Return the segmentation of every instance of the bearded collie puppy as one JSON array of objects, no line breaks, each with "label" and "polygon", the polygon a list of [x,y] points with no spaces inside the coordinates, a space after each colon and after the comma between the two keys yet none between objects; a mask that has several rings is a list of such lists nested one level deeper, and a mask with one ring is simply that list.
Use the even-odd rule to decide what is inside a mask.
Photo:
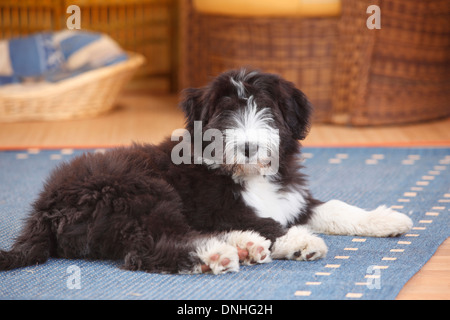
[{"label": "bearded collie puppy", "polygon": [[277,75],[242,69],[229,71],[220,75],[206,87],[185,90],[181,105],[186,117],[186,128],[178,130],[159,145],[144,144],[112,149],[103,154],[87,153],[57,167],[47,180],[27,219],[22,231],[9,251],[0,251],[0,270],[7,270],[44,262],[50,257],[61,258],[114,259],[123,261],[123,269],[170,273],[199,273],[210,272],[216,274],[239,271],[239,264],[269,263],[272,259],[317,260],[327,255],[327,245],[315,233],[382,237],[395,236],[407,232],[412,226],[411,219],[382,205],[370,212],[334,199],[324,203],[314,198],[308,189],[299,164],[300,152],[299,140],[304,139],[308,133],[312,108],[305,95],[292,84]]}]

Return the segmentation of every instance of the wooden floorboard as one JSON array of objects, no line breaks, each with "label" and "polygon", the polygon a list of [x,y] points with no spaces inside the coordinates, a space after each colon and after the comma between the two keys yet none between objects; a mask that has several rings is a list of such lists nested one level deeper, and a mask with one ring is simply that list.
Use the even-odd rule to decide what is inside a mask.
[{"label": "wooden floorboard", "polygon": [[[121,96],[114,110],[97,118],[51,122],[0,123],[0,148],[26,148],[35,147],[39,148],[64,147],[104,147],[122,145],[128,145],[133,142],[143,142],[158,143],[165,137],[170,135],[174,129],[183,127],[184,121],[182,111],[177,107],[178,97],[165,95],[155,96],[128,93]],[[302,143],[306,146],[363,146],[368,145],[377,146],[388,145],[392,146],[399,145],[450,145],[450,118],[442,120],[410,125],[359,128],[320,124],[314,124],[307,139]],[[448,238],[439,248],[432,258],[424,266],[404,287],[397,298],[402,299],[450,299],[450,241]]]}]

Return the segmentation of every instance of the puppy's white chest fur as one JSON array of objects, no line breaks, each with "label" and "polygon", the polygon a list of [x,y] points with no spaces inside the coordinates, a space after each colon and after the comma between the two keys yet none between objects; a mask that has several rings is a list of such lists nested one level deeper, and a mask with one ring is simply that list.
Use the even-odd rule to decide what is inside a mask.
[{"label": "puppy's white chest fur", "polygon": [[257,176],[246,177],[243,184],[245,188],[242,192],[242,196],[246,204],[254,209],[259,217],[267,218],[271,218],[277,221],[284,226],[293,221],[301,212],[306,203],[302,194],[298,191],[294,189],[287,191],[281,191],[279,185],[271,181],[266,177],[257,175]]}]

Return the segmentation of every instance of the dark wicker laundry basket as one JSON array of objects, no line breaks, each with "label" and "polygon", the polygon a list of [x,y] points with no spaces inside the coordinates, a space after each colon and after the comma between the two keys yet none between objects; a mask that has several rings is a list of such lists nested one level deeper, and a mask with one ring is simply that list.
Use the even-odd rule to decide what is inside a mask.
[{"label": "dark wicker laundry basket", "polygon": [[190,5],[185,10],[185,20],[182,38],[182,69],[180,73],[180,88],[204,85],[215,76],[228,69],[243,67],[255,68],[267,72],[279,73],[288,80],[292,81],[307,94],[316,107],[315,118],[324,121],[331,110],[332,82],[332,72],[337,33],[338,18],[309,18],[305,19],[293,17],[242,17],[201,14],[196,12]]},{"label": "dark wicker laundry basket", "polygon": [[[369,125],[407,123],[434,119],[450,115],[450,0],[421,1],[401,0],[344,0],[341,19],[339,23],[339,40],[336,47],[336,60],[334,73],[334,87],[332,99],[332,122],[359,125]],[[381,30],[368,30],[366,26],[367,15],[362,15],[370,4],[378,4],[381,9]]]},{"label": "dark wicker laundry basket", "polygon": [[[421,0],[343,0],[341,17],[306,18],[286,17],[249,17],[203,14],[196,11],[189,0],[182,3],[180,88],[205,85],[210,79],[226,69],[246,66],[280,74],[297,85],[310,99],[315,107],[315,121],[356,125],[371,125],[403,123],[434,119],[450,115],[450,1],[442,0],[429,1]],[[381,7],[381,30],[369,30],[366,26],[366,8],[373,3]]]}]

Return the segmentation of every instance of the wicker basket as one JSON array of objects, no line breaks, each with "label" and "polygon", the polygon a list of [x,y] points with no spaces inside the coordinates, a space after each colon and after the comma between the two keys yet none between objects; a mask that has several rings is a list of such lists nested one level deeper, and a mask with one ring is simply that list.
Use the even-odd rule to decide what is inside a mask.
[{"label": "wicker basket", "polygon": [[142,54],[148,62],[137,71],[133,81],[134,87],[156,92],[176,91],[177,68],[177,0],[0,0],[0,38],[6,39],[43,31],[57,31],[67,28],[66,23],[68,18],[71,14],[65,12],[70,5],[76,5],[80,7],[81,19],[81,30],[86,31],[90,30],[107,34],[117,42],[125,50]]},{"label": "wicker basket", "polygon": [[[339,39],[336,52],[335,77],[331,121],[335,123],[358,125],[375,125],[416,122],[450,116],[450,1],[446,0],[425,1],[397,0],[343,0],[342,15],[339,25]],[[363,14],[371,3],[381,7],[381,30],[368,30],[366,26],[367,15]]]},{"label": "wicker basket", "polygon": [[338,17],[314,18],[282,17],[245,17],[205,14],[196,12],[188,0],[185,8],[181,8],[184,15],[182,22],[182,43],[180,81],[181,88],[202,86],[220,73],[228,69],[243,67],[249,67],[280,74],[285,78],[293,82],[304,91],[315,106],[315,119],[322,121],[327,120],[331,109],[332,83],[332,72],[334,61],[334,51],[337,39],[337,31]]},{"label": "wicker basket", "polygon": [[[222,16],[195,12],[190,1],[184,2],[182,28],[180,87],[201,86],[225,69],[249,66],[280,74],[297,85],[307,95],[315,106],[315,121],[352,125],[375,125],[416,122],[450,116],[450,0],[342,0],[341,18],[294,18]],[[366,12],[368,5],[379,5],[381,9],[381,30],[369,30],[365,24],[369,16]]]},{"label": "wicker basket", "polygon": [[123,87],[130,79],[139,66],[143,65],[145,58],[141,55],[130,52],[128,60],[117,64],[89,71],[75,77],[60,81],[60,82],[47,84],[26,90],[4,92],[6,90],[0,90],[0,122],[26,121],[33,120],[58,120],[80,118],[98,115],[111,109],[116,98]]}]

